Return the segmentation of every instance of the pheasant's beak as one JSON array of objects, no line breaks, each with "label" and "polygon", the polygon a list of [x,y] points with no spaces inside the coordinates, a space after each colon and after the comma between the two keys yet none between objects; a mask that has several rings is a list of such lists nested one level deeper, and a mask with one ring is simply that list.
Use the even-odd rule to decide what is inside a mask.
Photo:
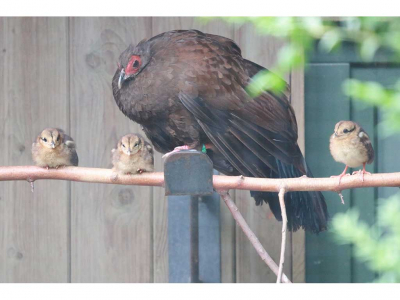
[{"label": "pheasant's beak", "polygon": [[121,89],[122,85],[126,78],[125,77],[125,71],[122,67],[120,74],[118,82],[118,88]]}]

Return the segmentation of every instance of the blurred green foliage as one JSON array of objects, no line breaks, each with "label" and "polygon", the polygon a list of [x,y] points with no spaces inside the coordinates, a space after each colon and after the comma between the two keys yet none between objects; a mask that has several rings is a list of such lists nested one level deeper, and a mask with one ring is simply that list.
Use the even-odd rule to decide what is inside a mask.
[{"label": "blurred green foliage", "polygon": [[[247,88],[247,92],[254,98],[265,90],[271,90],[277,93],[282,92],[285,86],[281,78],[293,69],[303,67],[312,51],[316,48],[327,53],[333,52],[340,48],[344,42],[353,42],[357,47],[359,56],[366,62],[372,61],[378,51],[384,51],[392,56],[393,61],[400,62],[400,18],[396,17],[345,17],[332,19],[317,17],[222,17],[222,19],[230,23],[242,24],[251,23],[261,35],[267,35],[284,39],[286,43],[279,53],[277,62],[269,72],[265,71],[257,74]],[[374,82],[367,82],[351,79],[344,83],[344,92],[351,97],[367,104],[381,107],[386,114],[385,121],[380,125],[387,136],[400,131],[400,79],[395,86],[388,89]],[[207,20],[216,18],[202,18]]]},{"label": "blurred green foliage", "polygon": [[345,244],[353,244],[355,257],[359,260],[366,263],[369,268],[378,274],[377,282],[381,282],[400,283],[400,277],[400,193],[385,200],[379,200],[383,202],[378,208],[377,222],[374,226],[370,227],[364,222],[359,220],[359,213],[355,208],[343,213],[336,214],[332,221],[332,230],[338,243]]}]

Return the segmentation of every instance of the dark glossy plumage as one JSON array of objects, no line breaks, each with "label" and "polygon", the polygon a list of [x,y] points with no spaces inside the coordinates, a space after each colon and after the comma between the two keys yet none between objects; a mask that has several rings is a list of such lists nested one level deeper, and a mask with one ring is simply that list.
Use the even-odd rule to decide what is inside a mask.
[{"label": "dark glossy plumage", "polygon": [[[289,89],[282,95],[266,92],[254,99],[248,96],[244,88],[256,73],[264,68],[241,57],[240,49],[232,40],[222,37],[192,30],[188,31],[173,31],[164,33],[130,47],[121,54],[118,68],[112,81],[114,98],[122,112],[132,120],[142,125],[147,136],[159,152],[166,153],[178,146],[186,145],[200,150],[203,145],[207,145],[207,153],[213,161],[215,168],[226,175],[239,175],[272,178],[290,178],[305,175],[311,176],[297,143],[297,126],[294,112],[288,101]],[[286,194],[289,228],[295,230],[301,227],[314,232],[325,230],[328,216],[325,202],[321,192],[294,192]],[[281,216],[277,193],[251,192],[257,203],[268,202],[276,218],[280,220]]]}]

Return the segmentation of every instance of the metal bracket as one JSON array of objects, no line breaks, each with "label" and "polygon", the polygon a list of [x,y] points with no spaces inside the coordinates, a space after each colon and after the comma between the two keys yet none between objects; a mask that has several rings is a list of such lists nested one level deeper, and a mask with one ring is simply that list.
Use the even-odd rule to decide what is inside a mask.
[{"label": "metal bracket", "polygon": [[184,195],[198,196],[211,195],[213,192],[213,166],[212,162],[208,156],[202,152],[190,150],[186,150],[173,153],[166,158],[164,163],[165,193],[166,196],[175,195],[173,196]]}]

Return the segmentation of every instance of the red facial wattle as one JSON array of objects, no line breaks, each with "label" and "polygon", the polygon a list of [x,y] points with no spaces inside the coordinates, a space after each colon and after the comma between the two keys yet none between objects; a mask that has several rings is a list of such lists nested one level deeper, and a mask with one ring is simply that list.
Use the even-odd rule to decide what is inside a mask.
[{"label": "red facial wattle", "polygon": [[133,55],[130,59],[125,69],[125,74],[129,76],[132,75],[136,74],[140,69],[142,62],[140,57],[136,55]]}]

